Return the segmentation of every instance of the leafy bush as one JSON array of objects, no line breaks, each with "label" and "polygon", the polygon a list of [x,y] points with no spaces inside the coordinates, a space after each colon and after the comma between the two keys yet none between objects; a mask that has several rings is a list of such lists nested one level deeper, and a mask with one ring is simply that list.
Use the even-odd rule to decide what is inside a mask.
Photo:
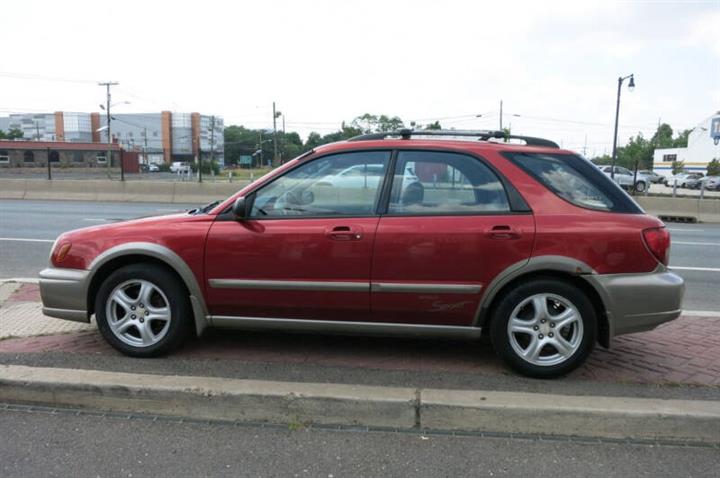
[{"label": "leafy bush", "polygon": [[684,161],[673,161],[672,164],[672,173],[673,175],[682,173],[684,170],[685,166]]},{"label": "leafy bush", "polygon": [[712,160],[709,164],[708,162],[707,171],[707,175],[710,176],[719,176],[720,174],[720,162],[717,157]]},{"label": "leafy bush", "polygon": [[[209,161],[203,160],[202,165],[202,173],[206,175],[210,175],[212,170],[216,176],[220,171],[219,164],[213,160],[212,163]],[[195,172],[196,174],[198,166],[194,162],[190,164],[191,168],[194,174]]]}]

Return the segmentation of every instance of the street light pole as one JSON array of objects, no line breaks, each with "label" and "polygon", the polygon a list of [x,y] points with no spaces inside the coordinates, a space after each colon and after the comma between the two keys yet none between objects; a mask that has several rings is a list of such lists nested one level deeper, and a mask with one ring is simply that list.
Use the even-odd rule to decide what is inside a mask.
[{"label": "street light pole", "polygon": [[634,74],[631,74],[625,77],[619,77],[617,90],[616,109],[613,142],[611,169],[611,179],[615,180],[614,179],[614,175],[616,162],[617,152],[617,140],[618,134],[619,114],[621,91],[622,84],[625,79],[630,79],[628,86],[631,92],[635,88],[634,78]]}]

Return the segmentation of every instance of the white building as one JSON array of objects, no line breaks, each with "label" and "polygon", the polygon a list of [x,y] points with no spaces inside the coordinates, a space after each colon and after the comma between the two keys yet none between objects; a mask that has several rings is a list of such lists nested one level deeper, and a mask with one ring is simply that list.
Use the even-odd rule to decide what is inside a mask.
[{"label": "white building", "polygon": [[656,149],[654,153],[653,166],[654,171],[668,177],[672,175],[672,161],[683,161],[685,170],[696,171],[706,174],[707,164],[716,157],[720,161],[720,110],[713,115],[707,118],[692,130],[688,137],[687,147],[681,148]]}]

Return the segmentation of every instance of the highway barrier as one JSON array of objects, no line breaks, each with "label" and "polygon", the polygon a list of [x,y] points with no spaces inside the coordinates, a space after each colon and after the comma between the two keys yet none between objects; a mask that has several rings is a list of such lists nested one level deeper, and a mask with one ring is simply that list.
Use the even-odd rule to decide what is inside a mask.
[{"label": "highway barrier", "polygon": [[131,181],[124,182],[107,180],[43,180],[21,179],[0,179],[0,199],[64,200],[123,202],[191,203],[199,204],[227,198],[247,185],[250,181],[239,181],[231,183],[195,182]]},{"label": "highway barrier", "polygon": [[[180,203],[204,203],[228,197],[247,185],[250,181],[224,182],[202,182],[141,181],[75,180],[2,179],[0,181],[0,199],[71,200],[135,202]],[[705,222],[720,223],[720,199],[702,199],[649,196],[637,196],[636,200],[647,212],[668,221]]]}]

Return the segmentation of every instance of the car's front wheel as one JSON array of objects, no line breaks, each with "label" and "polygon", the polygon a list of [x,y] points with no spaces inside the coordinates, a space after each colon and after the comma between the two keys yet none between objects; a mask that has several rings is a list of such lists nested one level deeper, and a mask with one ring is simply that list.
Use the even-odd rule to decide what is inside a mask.
[{"label": "car's front wheel", "polygon": [[642,181],[641,181],[635,184],[637,185],[635,187],[636,191],[641,193],[645,191],[646,189],[646,183]]},{"label": "car's front wheel", "polygon": [[538,378],[553,378],[567,374],[582,364],[594,347],[597,333],[597,317],[592,303],[582,291],[568,282],[553,278],[541,278],[515,287],[501,296],[494,310],[490,330],[493,347],[501,358],[515,370],[525,375]]},{"label": "car's front wheel", "polygon": [[95,308],[97,322],[100,332],[110,345],[127,355],[141,357],[150,357],[167,353],[182,343],[188,334],[192,320],[192,311],[182,283],[169,270],[154,264],[133,264],[118,269],[108,276],[100,287],[96,297]]}]

